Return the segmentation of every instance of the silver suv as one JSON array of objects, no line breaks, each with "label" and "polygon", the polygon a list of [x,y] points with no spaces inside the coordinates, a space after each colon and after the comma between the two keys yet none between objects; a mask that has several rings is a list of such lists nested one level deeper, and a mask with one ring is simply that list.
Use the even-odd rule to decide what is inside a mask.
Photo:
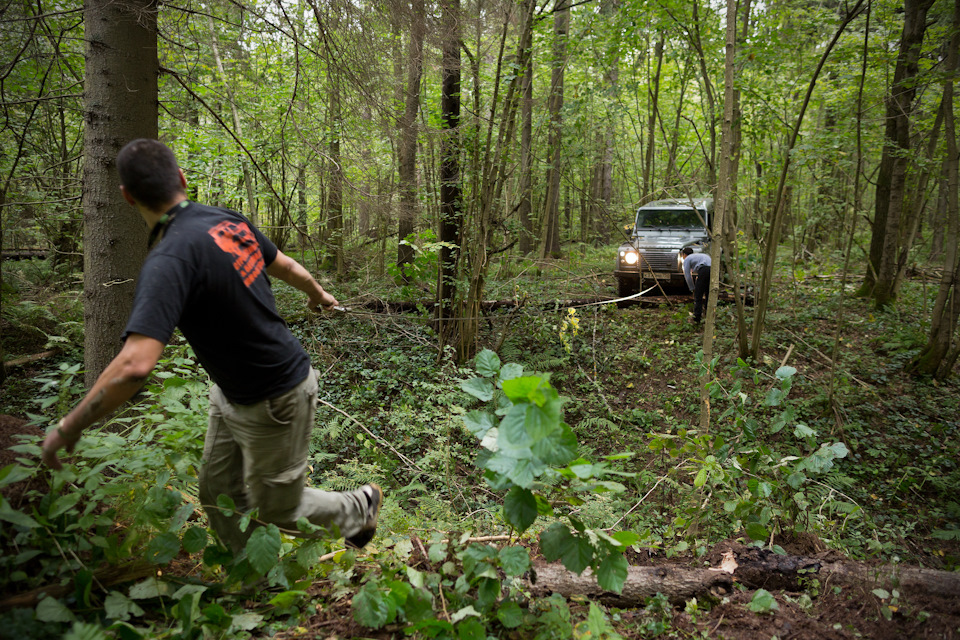
[{"label": "silver suv", "polygon": [[621,298],[640,292],[642,286],[658,282],[663,285],[685,286],[679,253],[684,247],[692,246],[695,252],[706,251],[709,243],[709,228],[713,211],[713,200],[709,198],[657,200],[640,207],[628,241],[619,246],[614,275],[618,284],[618,294]]}]

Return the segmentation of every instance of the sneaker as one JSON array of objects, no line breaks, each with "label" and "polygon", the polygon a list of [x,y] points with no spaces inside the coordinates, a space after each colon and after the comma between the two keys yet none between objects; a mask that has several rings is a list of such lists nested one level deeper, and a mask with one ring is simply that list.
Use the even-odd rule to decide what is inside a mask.
[{"label": "sneaker", "polygon": [[367,499],[366,521],[359,532],[345,539],[346,543],[350,546],[359,549],[363,547],[370,542],[376,533],[379,511],[383,501],[383,490],[376,484],[368,484],[361,488],[361,491]]}]

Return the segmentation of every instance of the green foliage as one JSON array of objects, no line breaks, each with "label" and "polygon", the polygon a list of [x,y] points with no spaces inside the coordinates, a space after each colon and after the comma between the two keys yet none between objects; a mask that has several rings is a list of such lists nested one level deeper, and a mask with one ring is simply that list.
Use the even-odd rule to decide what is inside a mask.
[{"label": "green foliage", "polygon": [[796,421],[796,411],[788,398],[797,370],[789,366],[778,369],[761,405],[767,408],[758,416],[750,411],[749,399],[742,386],[745,379],[759,380],[759,375],[741,360],[732,371],[734,382],[728,389],[716,382],[709,385],[712,403],[728,407],[719,417],[720,428],[713,434],[682,428],[675,433],[655,433],[648,447],[681,461],[677,469],[686,471],[692,479],[691,483],[677,485],[686,495],[686,504],[672,522],[676,530],[696,535],[702,523],[701,514],[704,500],[722,505],[722,513],[709,524],[723,537],[742,529],[750,539],[762,544],[780,533],[811,531],[825,535],[827,527],[834,524],[832,517],[840,515],[843,523],[852,518],[862,517],[862,509],[839,490],[846,477],[835,468],[837,462],[850,454],[845,444],[840,442],[817,444],[816,430]]},{"label": "green foliage", "polygon": [[392,264],[388,266],[387,271],[398,283],[402,283],[400,291],[402,297],[406,299],[418,299],[424,296],[420,288],[425,287],[432,289],[435,283],[440,251],[442,247],[453,247],[449,243],[438,241],[435,232],[429,228],[419,232],[410,234],[399,243],[411,247],[414,253],[413,261],[402,265]]},{"label": "green foliage", "polygon": [[[577,456],[577,442],[570,427],[562,419],[562,400],[546,376],[526,374],[521,366],[513,363],[502,364],[494,352],[485,349],[476,358],[477,377],[464,381],[462,389],[484,402],[497,401],[491,408],[468,412],[463,419],[468,430],[479,439],[482,449],[476,464],[485,470],[484,479],[495,490],[507,490],[503,505],[503,518],[513,530],[523,534],[541,516],[554,516],[556,505],[580,506],[583,493],[623,492],[624,485],[604,479],[610,475],[633,477],[629,473],[614,471],[607,462],[592,464]],[[627,573],[622,551],[639,538],[626,532],[611,536],[600,530],[588,530],[577,517],[567,514],[569,526],[556,521],[540,537],[541,550],[548,561],[561,560],[568,569],[580,574],[588,567],[593,568],[602,587],[617,592],[621,590]]]}]

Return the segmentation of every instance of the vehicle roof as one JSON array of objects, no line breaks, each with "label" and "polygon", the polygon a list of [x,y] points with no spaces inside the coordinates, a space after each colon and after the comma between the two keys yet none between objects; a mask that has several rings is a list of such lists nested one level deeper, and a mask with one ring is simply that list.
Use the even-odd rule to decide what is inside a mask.
[{"label": "vehicle roof", "polygon": [[691,203],[697,208],[707,208],[711,206],[713,202],[712,198],[701,197],[692,199],[684,198],[677,198],[657,200],[641,206],[639,209],[648,209],[671,208],[680,206],[689,207]]}]

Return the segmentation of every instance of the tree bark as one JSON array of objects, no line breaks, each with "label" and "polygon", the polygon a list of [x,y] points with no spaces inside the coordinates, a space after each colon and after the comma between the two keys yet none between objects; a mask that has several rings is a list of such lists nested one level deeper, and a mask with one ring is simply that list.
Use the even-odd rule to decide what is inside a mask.
[{"label": "tree bark", "polygon": [[557,593],[565,597],[584,596],[608,606],[627,607],[643,606],[647,599],[659,593],[665,595],[674,604],[681,604],[695,597],[703,597],[706,593],[718,598],[733,593],[733,576],[726,572],[714,569],[689,569],[677,567],[629,567],[626,581],[620,594],[604,590],[598,584],[590,569],[579,575],[569,571],[559,564],[537,565],[534,569],[535,579],[530,581],[531,594],[535,597],[544,597],[552,593]]},{"label": "tree bark", "polygon": [[643,169],[643,200],[647,199],[653,191],[653,165],[655,140],[656,122],[659,106],[660,81],[664,52],[664,40],[662,35],[658,33],[655,45],[655,61],[656,69],[650,82],[651,86],[649,90],[650,96],[650,102],[648,110],[648,118],[647,139]]},{"label": "tree bark", "polygon": [[328,67],[330,99],[330,139],[328,148],[329,158],[329,181],[327,199],[327,245],[323,248],[328,258],[329,268],[335,272],[338,279],[343,278],[346,274],[344,255],[343,218],[343,171],[341,161],[341,133],[344,125],[341,110],[341,88],[339,70],[330,65]]},{"label": "tree bark", "polygon": [[554,34],[551,85],[548,108],[550,117],[546,182],[546,192],[544,206],[541,252],[541,258],[556,257],[560,256],[560,219],[559,214],[562,155],[562,110],[564,98],[564,73],[566,61],[566,42],[570,16],[569,9],[569,0],[556,0],[554,11]]},{"label": "tree bark", "polygon": [[519,205],[518,211],[521,225],[519,252],[526,257],[535,247],[536,234],[533,227],[532,210],[533,178],[532,132],[533,112],[533,61],[532,38],[533,15],[536,5],[536,0],[523,0],[524,24],[518,59],[520,68],[523,75],[521,82],[521,116],[522,120],[521,131]]},{"label": "tree bark", "polygon": [[437,318],[440,323],[439,335],[446,344],[455,325],[451,320],[454,316],[453,306],[457,291],[458,265],[462,238],[463,210],[459,156],[461,151],[459,131],[461,105],[460,100],[461,67],[460,50],[460,0],[442,0],[442,46],[441,109],[442,126],[440,180],[440,240],[443,244],[440,249]]},{"label": "tree bark", "polygon": [[84,270],[85,382],[89,388],[120,349],[120,336],[131,309],[137,275],[146,253],[146,229],[140,217],[121,197],[114,160],[121,147],[133,138],[157,138],[158,104],[157,6],[153,1],[114,2],[110,0],[87,0],[84,9],[86,56],[84,171],[82,198],[84,217]]},{"label": "tree bark", "polygon": [[407,62],[407,79],[405,97],[405,109],[399,124],[400,136],[398,156],[399,189],[400,195],[399,208],[397,264],[401,267],[412,262],[414,258],[413,248],[401,242],[414,231],[417,207],[417,187],[416,172],[418,131],[417,116],[419,112],[423,57],[423,45],[425,33],[425,9],[423,0],[411,0],[410,35]]},{"label": "tree bark", "polygon": [[715,230],[711,235],[710,254],[712,264],[706,313],[704,320],[703,349],[703,363],[700,373],[700,429],[706,433],[710,427],[710,396],[709,385],[713,380],[712,362],[713,358],[713,341],[716,319],[716,311],[721,267],[722,237],[728,209],[735,200],[736,140],[734,132],[734,117],[736,104],[735,79],[737,0],[727,0],[724,75],[724,95],[719,176],[713,219],[709,223],[710,229]]},{"label": "tree bark", "polygon": [[875,207],[869,258],[864,282],[860,290],[861,295],[871,295],[877,308],[890,304],[895,298],[896,261],[905,183],[911,145],[910,138],[910,118],[916,93],[916,77],[919,71],[919,57],[927,24],[926,15],[934,0],[904,0],[904,23],[892,87],[886,102],[885,140],[876,184]]},{"label": "tree bark", "polygon": [[927,343],[921,353],[907,366],[907,370],[922,374],[930,374],[940,379],[950,377],[959,347],[954,338],[960,312],[960,292],[957,287],[960,280],[960,208],[958,204],[958,190],[960,183],[958,176],[958,144],[953,103],[960,44],[960,2],[955,2],[952,32],[944,73],[943,94],[941,103],[946,143],[946,149],[942,172],[945,178],[940,187],[944,190],[947,209],[948,231],[946,239],[943,277],[931,317],[931,327]]}]

